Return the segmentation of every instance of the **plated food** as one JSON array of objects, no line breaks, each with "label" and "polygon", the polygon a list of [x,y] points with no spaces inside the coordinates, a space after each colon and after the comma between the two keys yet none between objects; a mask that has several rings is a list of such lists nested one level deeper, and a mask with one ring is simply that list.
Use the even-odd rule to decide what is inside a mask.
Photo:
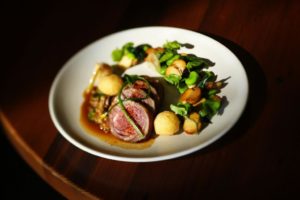
[{"label": "plated food", "polygon": [[[154,138],[160,135],[165,135],[169,136],[179,134],[181,129],[188,134],[199,134],[203,128],[209,125],[213,116],[217,114],[221,108],[224,97],[219,95],[220,91],[226,84],[226,79],[221,80],[217,80],[217,75],[208,69],[216,64],[210,60],[188,52],[188,50],[193,48],[193,44],[181,43],[177,41],[168,41],[157,48],[149,44],[140,44],[136,46],[131,42],[126,43],[120,48],[115,49],[112,53],[112,59],[116,64],[110,65],[103,63],[97,63],[88,86],[84,92],[84,101],[81,114],[83,118],[88,119],[88,123],[98,126],[98,133],[114,136],[115,139],[130,143],[141,143]],[[158,71],[162,78],[125,74],[126,70],[144,62],[148,62],[153,70]],[[165,96],[162,81],[164,81],[171,85],[176,89],[180,96],[177,103],[168,105],[169,110],[162,110],[162,100]]]},{"label": "plated food", "polygon": [[[219,139],[233,127],[240,117],[245,107],[248,96],[248,79],[243,66],[237,57],[227,48],[217,41],[203,34],[188,30],[172,27],[141,27],[113,33],[95,41],[79,51],[65,63],[57,74],[52,84],[49,96],[49,112],[53,123],[63,137],[78,148],[90,154],[104,158],[120,161],[135,162],[150,162],[170,159],[186,155],[204,148]],[[166,81],[163,75],[159,73],[159,68],[151,62],[142,62],[126,69],[125,74],[113,67],[103,74],[112,72],[121,78],[124,83],[124,74],[141,76],[155,77],[163,87],[164,92],[157,112],[153,121],[152,133],[144,140],[137,142],[126,142],[111,134],[99,134],[99,124],[93,123],[87,118],[88,110],[88,102],[84,107],[82,93],[89,88],[88,83],[95,70],[94,65],[99,62],[107,63],[111,68],[121,61],[113,61],[111,54],[116,48],[122,49],[122,45],[132,40],[135,47],[146,42],[152,45],[152,48],[162,47],[166,40],[184,42],[194,44],[194,48],[182,47],[176,53],[186,53],[210,59],[215,65],[202,71],[211,71],[218,76],[218,80],[230,77],[227,81],[227,85],[216,94],[221,97],[221,107],[208,123],[203,122],[197,134],[186,134],[183,130],[184,125],[190,122],[180,115],[175,114],[179,121],[179,131],[170,136],[158,135],[155,130],[155,120],[163,111],[174,112],[170,109],[171,104],[177,107],[179,111],[186,111],[177,105],[181,95],[176,85],[173,85]],[[191,113],[197,110],[193,106],[188,118],[198,117]],[[148,57],[156,61],[155,57]],[[95,81],[93,86],[100,82]],[[223,100],[225,96],[228,103]],[[201,90],[202,94],[206,94]]]}]

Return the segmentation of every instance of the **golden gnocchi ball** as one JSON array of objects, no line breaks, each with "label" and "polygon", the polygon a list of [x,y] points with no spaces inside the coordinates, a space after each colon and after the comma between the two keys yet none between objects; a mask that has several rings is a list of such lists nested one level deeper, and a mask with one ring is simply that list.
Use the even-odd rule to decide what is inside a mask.
[{"label": "golden gnocchi ball", "polygon": [[180,125],[180,121],[176,114],[174,112],[168,111],[163,111],[157,115],[154,121],[154,127],[156,134],[161,135],[173,135],[179,131]]},{"label": "golden gnocchi ball", "polygon": [[117,95],[120,90],[122,87],[123,81],[120,76],[119,76],[115,74],[111,74],[100,78],[98,85],[99,90],[106,95],[111,96]]}]

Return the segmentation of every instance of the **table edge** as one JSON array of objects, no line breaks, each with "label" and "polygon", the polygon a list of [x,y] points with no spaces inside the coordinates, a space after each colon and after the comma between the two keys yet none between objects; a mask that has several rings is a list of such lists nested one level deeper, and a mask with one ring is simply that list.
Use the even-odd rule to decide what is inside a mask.
[{"label": "table edge", "polygon": [[4,132],[11,144],[16,151],[29,166],[47,183],[53,188],[61,194],[66,197],[72,199],[99,199],[99,198],[85,190],[81,188],[77,185],[69,180],[59,173],[54,170],[53,168],[43,161],[43,159],[33,151],[29,145],[25,142],[18,132],[13,126],[12,124],[2,111],[0,109],[0,120],[3,127]]}]

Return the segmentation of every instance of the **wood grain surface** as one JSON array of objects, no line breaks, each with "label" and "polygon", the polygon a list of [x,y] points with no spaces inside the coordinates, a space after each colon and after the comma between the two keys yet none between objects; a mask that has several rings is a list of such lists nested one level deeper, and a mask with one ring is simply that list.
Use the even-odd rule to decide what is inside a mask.
[{"label": "wood grain surface", "polygon": [[[300,44],[300,1],[270,1],[245,1],[233,0],[203,1],[191,0],[183,1],[175,0],[161,1],[155,0],[144,2],[136,0],[110,1],[43,1],[43,3],[17,2],[9,3],[5,9],[2,47],[4,51],[1,68],[1,121],[7,136],[19,153],[38,174],[55,189],[70,199],[217,199],[221,198],[242,199],[291,199],[299,196],[300,162],[299,96],[300,86],[299,48]],[[58,71],[71,56],[84,46],[108,34],[129,28],[154,25],[181,27],[205,34],[222,43],[235,53],[245,67],[250,82],[250,94],[246,109],[239,121],[224,137],[206,148],[190,155],[166,161],[147,163],[131,163],[108,160],[85,153],[65,140],[55,128],[50,118],[48,110],[48,95],[51,84]]]}]

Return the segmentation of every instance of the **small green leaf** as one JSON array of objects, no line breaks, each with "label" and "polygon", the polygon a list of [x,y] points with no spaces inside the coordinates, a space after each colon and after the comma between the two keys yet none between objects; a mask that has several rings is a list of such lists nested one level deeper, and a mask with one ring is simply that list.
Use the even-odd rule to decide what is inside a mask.
[{"label": "small green leaf", "polygon": [[162,65],[160,68],[160,69],[159,73],[163,75],[165,75],[167,67],[167,65]]},{"label": "small green leaf", "polygon": [[172,55],[174,55],[172,51],[165,51],[167,52],[163,53],[159,60],[160,63],[162,63],[168,60],[174,56]]},{"label": "small green leaf", "polygon": [[135,59],[136,57],[134,53],[135,49],[133,45],[135,44],[131,42],[126,43],[125,46],[124,44],[122,48],[124,53],[123,52],[124,56],[127,56],[132,59]]},{"label": "small green leaf", "polygon": [[164,48],[172,50],[176,50],[180,49],[181,45],[181,44],[176,41],[171,41],[173,42],[166,42],[163,46]]},{"label": "small green leaf", "polygon": [[212,96],[218,93],[220,91],[216,89],[212,89],[207,92],[208,96]]},{"label": "small green leaf", "polygon": [[171,74],[168,76],[164,76],[165,80],[172,84],[173,85],[177,85],[181,79],[181,76],[179,76],[175,74]]},{"label": "small green leaf", "polygon": [[201,117],[206,117],[210,119],[212,117],[218,112],[221,106],[221,100],[219,98],[215,98],[211,97],[212,98],[206,99],[206,101],[201,104],[199,113]]},{"label": "small green leaf", "polygon": [[199,79],[199,74],[197,72],[193,71],[191,73],[190,71],[189,77],[185,79],[185,81],[186,85],[191,86],[196,84]]},{"label": "small green leaf", "polygon": [[133,47],[134,45],[134,43],[133,42],[129,42],[127,43],[122,46],[122,50],[124,50],[124,51],[129,49]]},{"label": "small green leaf", "polygon": [[188,103],[183,103],[179,102],[181,103],[177,103],[177,105],[172,104],[171,103],[170,108],[175,114],[185,117],[183,116],[187,116],[189,114],[191,107],[192,106]]},{"label": "small green leaf", "polygon": [[175,55],[169,59],[167,60],[166,64],[169,66],[170,65],[176,60],[180,58],[180,55],[178,54],[176,55]]},{"label": "small green leaf", "polygon": [[122,49],[118,49],[118,48],[114,50],[113,49],[112,56],[113,61],[117,62],[121,60],[123,55],[123,50]]},{"label": "small green leaf", "polygon": [[187,64],[187,69],[191,71],[195,68],[198,67],[200,67],[203,62],[196,60],[194,61],[189,61]]},{"label": "small green leaf", "polygon": [[207,99],[205,103],[206,103],[209,108],[210,108],[211,112],[212,115],[216,114],[221,106],[221,101],[209,99]]},{"label": "small green leaf", "polygon": [[[124,45],[123,45],[121,49],[118,48],[114,50],[113,49],[112,56],[113,61],[117,62],[121,60],[123,56],[131,53],[134,48],[133,47],[134,43],[130,42],[129,42]],[[127,56],[130,57],[132,57],[132,55]],[[134,55],[133,56],[134,58]]]},{"label": "small green leaf", "polygon": [[203,118],[207,116],[208,114],[207,108],[203,106],[201,107],[203,108],[199,111],[199,115]]},{"label": "small green leaf", "polygon": [[135,54],[131,53],[132,52],[129,52],[125,53],[125,55],[126,56],[131,59],[136,59],[136,58]]},{"label": "small green leaf", "polygon": [[188,87],[185,82],[184,79],[181,79],[181,80],[177,86],[177,88],[180,93],[181,94],[185,92],[188,88]]}]

